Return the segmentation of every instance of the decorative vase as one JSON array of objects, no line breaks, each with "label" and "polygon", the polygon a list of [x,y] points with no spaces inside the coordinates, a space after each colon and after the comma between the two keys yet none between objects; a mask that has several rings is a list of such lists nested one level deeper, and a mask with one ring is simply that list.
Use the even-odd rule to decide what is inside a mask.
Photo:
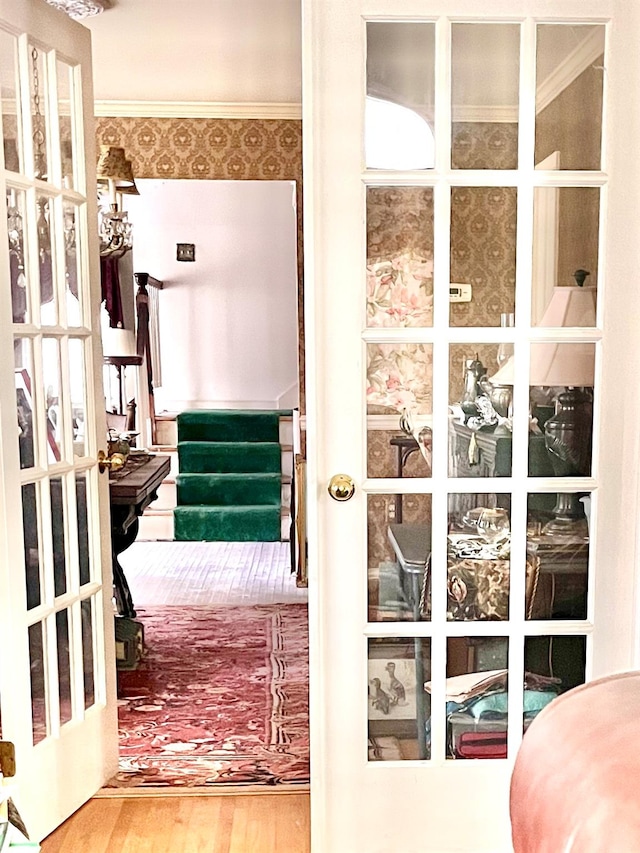
[{"label": "decorative vase", "polygon": [[481,381],[486,373],[486,369],[482,363],[477,358],[465,360],[465,378],[464,389],[461,401],[461,407],[467,419],[472,416],[477,415],[478,411],[475,399],[482,394]]}]

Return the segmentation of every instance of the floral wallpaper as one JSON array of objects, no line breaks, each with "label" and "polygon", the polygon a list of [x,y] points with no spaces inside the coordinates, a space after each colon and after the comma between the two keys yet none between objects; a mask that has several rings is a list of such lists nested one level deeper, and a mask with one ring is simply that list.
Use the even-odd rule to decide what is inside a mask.
[{"label": "floral wallpaper", "polygon": [[292,180],[296,182],[298,247],[298,297],[300,401],[301,412],[305,411],[303,302],[304,298],[303,269],[302,196],[302,128],[300,120],[269,119],[143,118],[123,117],[101,117],[96,119],[97,144],[124,146],[136,177],[163,179]]},{"label": "floral wallpaper", "polygon": [[[367,326],[406,327],[431,325],[433,304],[433,190],[429,188],[403,187],[370,187],[367,192]],[[498,326],[500,314],[514,310],[515,288],[516,191],[508,187],[453,187],[451,199],[451,281],[473,284],[473,300],[469,303],[451,303],[451,326]],[[431,411],[431,352],[423,347],[402,347],[387,345],[369,345],[367,362],[367,396],[370,414],[376,411],[372,406],[384,406],[384,411],[400,411],[407,406],[420,413]],[[455,168],[513,168],[517,161],[517,124],[466,123],[454,125],[452,158]],[[464,360],[470,355],[462,345],[451,347],[450,400],[457,400],[462,390]],[[484,346],[483,355],[491,364],[495,357],[494,349]]]},{"label": "floral wallpaper", "polygon": [[410,252],[406,252],[387,259],[367,264],[367,325],[371,327],[384,326],[399,327],[432,325],[433,295],[433,261]]},{"label": "floral wallpaper", "polygon": [[431,414],[432,349],[430,345],[412,344],[400,346],[393,344],[368,344],[367,349],[367,400],[369,405],[374,404],[388,407],[397,412],[407,409],[416,414]]}]

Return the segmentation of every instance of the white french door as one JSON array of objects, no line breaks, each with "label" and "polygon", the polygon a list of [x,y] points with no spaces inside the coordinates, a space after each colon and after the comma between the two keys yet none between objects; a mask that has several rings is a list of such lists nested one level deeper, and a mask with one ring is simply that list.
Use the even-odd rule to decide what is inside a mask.
[{"label": "white french door", "polygon": [[[305,230],[311,661],[312,847],[318,853],[411,853],[415,851],[509,851],[509,778],[520,741],[539,712],[559,694],[595,676],[637,665],[638,400],[627,384],[640,368],[637,240],[627,237],[638,223],[640,76],[635,44],[640,33],[640,13],[618,0],[487,0],[480,13],[475,0],[307,0],[304,5]],[[554,258],[543,274],[539,258]]]},{"label": "white french door", "polygon": [[99,333],[100,289],[97,244],[90,32],[39,0],[0,0],[1,177],[7,212],[0,227],[0,474],[0,721],[2,738],[15,743],[17,771],[12,795],[31,836],[40,840],[92,795],[117,768],[117,736],[113,620],[107,475],[98,474],[97,455],[105,430]]}]

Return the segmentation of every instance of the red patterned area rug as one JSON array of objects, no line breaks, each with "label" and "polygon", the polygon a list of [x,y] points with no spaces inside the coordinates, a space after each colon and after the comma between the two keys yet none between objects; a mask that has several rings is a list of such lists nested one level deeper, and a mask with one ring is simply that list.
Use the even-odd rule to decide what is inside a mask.
[{"label": "red patterned area rug", "polygon": [[305,603],[246,607],[170,606],[139,609],[137,618],[144,624],[146,653],[137,670],[118,672],[120,751],[120,770],[107,784],[106,788],[286,785],[309,784],[308,681],[308,649],[307,608]]}]

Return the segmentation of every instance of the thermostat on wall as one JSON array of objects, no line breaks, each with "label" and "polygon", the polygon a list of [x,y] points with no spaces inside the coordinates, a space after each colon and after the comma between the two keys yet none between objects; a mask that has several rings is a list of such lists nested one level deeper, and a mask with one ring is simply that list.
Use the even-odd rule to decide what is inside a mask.
[{"label": "thermostat on wall", "polygon": [[450,285],[450,302],[470,302],[472,297],[472,289],[470,284],[452,283]]}]

